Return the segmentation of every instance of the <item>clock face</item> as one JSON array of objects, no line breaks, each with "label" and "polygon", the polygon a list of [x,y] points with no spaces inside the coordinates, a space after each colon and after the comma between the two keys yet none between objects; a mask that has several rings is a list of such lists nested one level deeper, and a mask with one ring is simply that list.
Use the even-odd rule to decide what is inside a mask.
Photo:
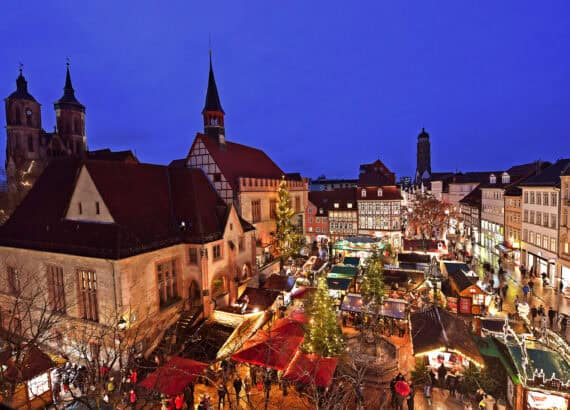
[{"label": "clock face", "polygon": [[25,112],[26,116],[30,117],[32,115],[32,111],[29,109],[28,108]]}]

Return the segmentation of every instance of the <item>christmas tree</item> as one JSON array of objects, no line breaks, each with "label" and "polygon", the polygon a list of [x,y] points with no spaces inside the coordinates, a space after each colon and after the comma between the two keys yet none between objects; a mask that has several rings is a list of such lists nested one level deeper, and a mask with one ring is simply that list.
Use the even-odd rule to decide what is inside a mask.
[{"label": "christmas tree", "polygon": [[285,179],[283,178],[280,183],[278,191],[278,201],[276,209],[276,216],[277,224],[275,238],[275,245],[282,259],[291,256],[299,251],[301,244],[301,236],[296,232],[291,220],[295,212],[291,207],[290,203],[289,192]]},{"label": "christmas tree", "polygon": [[361,293],[364,305],[368,308],[368,312],[375,314],[377,314],[384,301],[385,294],[385,290],[383,274],[383,265],[381,256],[375,251],[366,261],[365,267],[366,266],[361,287]]},{"label": "christmas tree", "polygon": [[312,294],[305,307],[305,313],[309,321],[305,328],[305,336],[302,348],[306,353],[312,353],[317,354],[323,357],[336,357],[342,354],[344,343],[339,325],[337,319],[336,308],[332,299],[329,295],[327,283],[325,278],[322,277],[318,279],[317,291]]}]

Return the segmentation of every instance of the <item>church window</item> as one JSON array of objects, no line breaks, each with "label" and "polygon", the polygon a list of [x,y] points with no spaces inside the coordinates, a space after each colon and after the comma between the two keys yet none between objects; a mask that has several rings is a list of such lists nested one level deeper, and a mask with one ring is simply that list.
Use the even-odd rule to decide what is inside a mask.
[{"label": "church window", "polygon": [[34,149],[33,136],[29,135],[28,138],[28,151],[30,152],[34,152]]},{"label": "church window", "polygon": [[98,313],[97,290],[97,280],[95,271],[82,270],[78,270],[79,304],[80,317],[83,319],[98,322]]}]

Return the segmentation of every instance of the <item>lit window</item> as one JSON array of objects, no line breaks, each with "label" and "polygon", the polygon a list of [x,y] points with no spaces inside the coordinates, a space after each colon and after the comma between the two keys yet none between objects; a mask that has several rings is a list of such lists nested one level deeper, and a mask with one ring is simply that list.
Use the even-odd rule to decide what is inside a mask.
[{"label": "lit window", "polygon": [[365,198],[366,196],[366,190],[364,189],[362,189],[361,193],[361,197]]},{"label": "lit window", "polygon": [[334,208],[338,209],[339,207],[339,203],[334,203]]}]

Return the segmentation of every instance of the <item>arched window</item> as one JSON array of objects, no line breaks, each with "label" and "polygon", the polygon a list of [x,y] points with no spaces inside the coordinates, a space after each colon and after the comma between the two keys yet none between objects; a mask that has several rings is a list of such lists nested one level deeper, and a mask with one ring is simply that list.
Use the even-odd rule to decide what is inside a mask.
[{"label": "arched window", "polygon": [[362,189],[361,193],[361,197],[365,198],[366,196],[366,189]]}]

